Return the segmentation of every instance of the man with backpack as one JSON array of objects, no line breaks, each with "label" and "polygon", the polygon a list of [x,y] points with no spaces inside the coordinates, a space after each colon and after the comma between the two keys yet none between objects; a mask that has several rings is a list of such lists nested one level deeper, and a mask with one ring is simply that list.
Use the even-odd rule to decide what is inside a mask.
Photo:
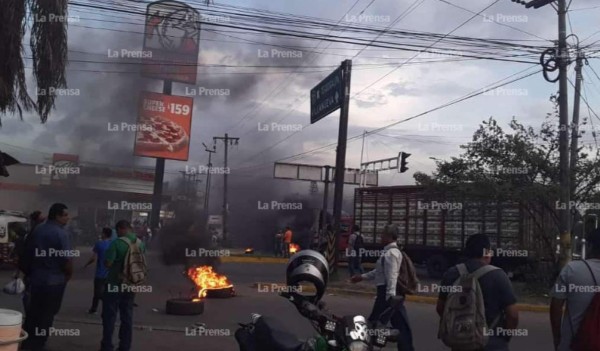
[{"label": "man with backpack", "polygon": [[111,242],[105,254],[105,264],[108,270],[106,290],[103,297],[102,312],[103,334],[101,345],[101,351],[113,351],[113,344],[112,340],[117,314],[120,314],[119,351],[131,351],[133,324],[133,312],[135,291],[142,291],[139,286],[146,280],[147,270],[144,255],[145,248],[143,242],[137,238],[130,223],[125,220],[119,220],[116,225],[118,238]]},{"label": "man with backpack", "polygon": [[584,351],[600,349],[600,336],[598,327],[600,320],[600,228],[593,231],[588,237],[587,242],[590,246],[588,259],[570,262],[563,268],[558,277],[555,285],[551,292],[550,316],[555,348],[558,351]]},{"label": "man with backpack", "polygon": [[352,232],[349,237],[347,249],[348,263],[350,278],[357,274],[363,274],[362,261],[361,255],[364,248],[364,240],[360,232],[360,228],[358,225],[354,224],[352,228]]},{"label": "man with backpack", "polygon": [[[375,269],[364,274],[356,275],[351,278],[351,283],[355,283],[365,280],[374,280],[377,287],[377,293],[375,302],[371,313],[368,320],[373,323],[378,321],[387,323],[387,320],[383,320],[384,317],[388,318],[393,328],[399,330],[400,334],[398,338],[397,346],[399,351],[414,351],[412,339],[412,334],[404,302],[404,295],[405,291],[398,289],[399,278],[401,274],[404,255],[403,255],[396,242],[398,238],[397,227],[393,226],[387,226],[382,235],[382,242],[384,246],[383,252],[376,263]],[[390,307],[393,308],[391,315],[382,316]]]},{"label": "man with backpack", "polygon": [[466,242],[464,251],[467,261],[451,268],[445,273],[440,286],[440,291],[436,309],[441,318],[438,336],[444,343],[454,351],[507,351],[511,336],[516,334],[516,329],[518,325],[518,311],[516,305],[517,301],[510,281],[503,269],[490,265],[491,259],[491,244],[488,236],[484,234],[476,234],[469,237]]}]

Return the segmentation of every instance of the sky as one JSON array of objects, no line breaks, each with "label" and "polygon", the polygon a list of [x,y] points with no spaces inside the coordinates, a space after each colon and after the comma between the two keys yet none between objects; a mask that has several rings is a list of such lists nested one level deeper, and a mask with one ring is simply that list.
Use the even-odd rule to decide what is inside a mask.
[{"label": "sky", "polygon": [[[190,159],[186,161],[167,161],[167,179],[178,176],[185,167],[206,164],[208,156],[201,143],[212,145],[214,136],[228,135],[240,138],[239,144],[229,149],[232,181],[242,187],[260,180],[272,180],[273,162],[337,142],[339,111],[310,126],[309,91],[343,60],[352,58],[353,65],[348,135],[353,136],[420,114],[515,74],[534,73],[540,65],[486,60],[405,65],[371,68],[365,65],[392,62],[400,63],[415,54],[402,51],[341,44],[254,34],[231,34],[237,38],[213,32],[214,27],[207,25],[202,29],[199,62],[203,64],[322,66],[317,72],[293,74],[294,69],[274,69],[264,74],[227,74],[241,71],[222,68],[200,68],[196,86],[174,83],[173,95],[184,95],[194,88],[229,90],[226,96],[194,96]],[[16,116],[3,116],[0,131],[0,148],[24,162],[35,163],[53,153],[75,153],[84,161],[106,164],[152,167],[155,160],[133,156],[133,133],[107,131],[108,122],[136,122],[139,92],[143,90],[161,92],[160,81],[143,78],[133,72],[116,74],[105,71],[135,70],[135,65],[121,64],[126,60],[112,59],[106,54],[111,50],[141,50],[143,27],[112,14],[71,6],[68,34],[70,63],[67,78],[72,94],[58,98],[56,107],[44,125],[35,114],[26,113],[22,121]],[[536,11],[506,0],[357,0],[251,1],[213,0],[220,5],[230,5],[384,28],[412,5],[417,7],[391,28],[490,39],[511,39],[550,47],[557,36],[557,15],[550,5]],[[559,86],[549,83],[539,73],[500,89],[424,115],[367,137],[354,139],[348,143],[346,166],[356,168],[360,162],[395,157],[401,151],[411,154],[408,173],[381,175],[380,184],[395,185],[415,184],[412,175],[416,171],[431,173],[436,168],[432,158],[448,159],[461,153],[459,146],[469,141],[481,122],[493,116],[505,129],[513,117],[527,125],[539,127],[552,108],[549,98]],[[600,7],[592,0],[572,0],[568,33],[575,33],[586,45],[600,39],[600,27],[597,23]],[[600,72],[597,59],[591,59],[584,71],[584,89],[591,107],[595,109],[600,101],[600,80],[590,69]],[[307,154],[290,162],[333,166],[336,150],[329,148],[324,152]],[[268,44],[306,48],[298,58],[262,58],[260,53],[275,48]],[[273,121],[294,131],[261,130],[260,125],[272,127]],[[223,144],[218,143],[214,163],[222,166]],[[307,192],[310,184],[294,181],[294,191]],[[35,92],[35,83],[28,69],[29,92]],[[115,4],[133,5],[136,1],[114,0]],[[492,4],[483,14],[468,21],[474,14]],[[586,145],[595,142],[589,135],[583,139]],[[582,118],[589,116],[587,106],[583,105]],[[108,64],[84,63],[76,61],[102,61]],[[441,58],[429,53],[418,57]],[[570,87],[570,110],[574,90]],[[197,7],[198,0],[187,2]],[[260,43],[251,45],[243,39]],[[279,180],[278,187],[287,186]],[[94,3],[111,3],[104,0]]]}]

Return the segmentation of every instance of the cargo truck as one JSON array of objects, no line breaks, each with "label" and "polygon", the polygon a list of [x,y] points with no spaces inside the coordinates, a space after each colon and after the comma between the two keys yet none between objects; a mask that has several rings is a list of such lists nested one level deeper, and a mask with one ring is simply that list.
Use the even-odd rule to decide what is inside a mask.
[{"label": "cargo truck", "polygon": [[[365,253],[373,252],[377,253],[382,251],[381,236],[386,224],[396,224],[398,228],[398,242],[415,263],[425,265],[431,278],[440,278],[447,269],[459,261],[467,238],[472,234],[485,233],[490,237],[494,251],[492,263],[502,268],[511,275],[519,273],[535,260],[552,260],[552,243],[540,239],[535,233],[545,232],[553,239],[550,216],[550,211],[544,211],[542,206],[532,211],[533,204],[503,201],[467,199],[445,193],[433,193],[420,186],[394,186],[388,187],[356,188],[354,199],[354,222],[360,226],[365,241]],[[363,255],[363,261],[375,261],[378,255]]]}]

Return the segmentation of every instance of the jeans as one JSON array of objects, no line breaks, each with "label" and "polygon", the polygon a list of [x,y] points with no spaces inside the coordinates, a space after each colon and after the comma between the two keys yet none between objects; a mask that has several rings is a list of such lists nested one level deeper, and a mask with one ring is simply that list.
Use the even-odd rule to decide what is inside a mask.
[{"label": "jeans", "polygon": [[100,300],[102,300],[106,283],[106,279],[104,278],[95,278],[94,281],[94,290],[92,302],[92,306],[91,306],[90,310],[94,312],[97,311],[98,305]]},{"label": "jeans", "polygon": [[111,292],[105,290],[102,307],[103,337],[101,343],[101,351],[113,351],[113,345],[112,340],[117,314],[119,312],[121,325],[119,331],[119,351],[130,351],[132,342],[133,320],[133,309],[134,293],[128,292]]},{"label": "jeans", "polygon": [[28,308],[26,315],[24,326],[25,331],[29,334],[29,338],[24,343],[23,348],[28,348],[35,351],[43,349],[48,338],[53,324],[55,315],[59,312],[64,294],[66,284],[58,285],[46,285],[30,286],[30,299]]},{"label": "jeans", "polygon": [[398,329],[400,333],[397,344],[398,351],[414,351],[412,333],[404,303],[397,307],[390,315],[382,316],[382,313],[390,306],[386,300],[386,285],[382,285],[377,287],[377,295],[371,314],[368,319],[371,322],[375,322],[379,320],[383,323],[387,324],[388,320],[394,329]]},{"label": "jeans", "polygon": [[289,251],[290,247],[290,243],[284,242],[283,245],[283,257],[288,258],[290,257],[290,253]]},{"label": "jeans", "polygon": [[[359,256],[352,256],[348,258],[348,265],[350,276],[351,277],[358,274],[362,274],[364,273],[364,269],[362,267],[362,258]],[[356,251],[353,251],[353,255],[356,254]]]}]

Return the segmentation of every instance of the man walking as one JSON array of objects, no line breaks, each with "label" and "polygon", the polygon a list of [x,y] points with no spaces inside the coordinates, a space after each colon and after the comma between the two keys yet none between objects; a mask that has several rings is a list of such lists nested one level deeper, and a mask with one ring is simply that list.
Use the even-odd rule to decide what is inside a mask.
[{"label": "man walking", "polygon": [[30,272],[28,276],[31,295],[24,325],[29,337],[23,344],[22,348],[26,350],[39,351],[43,350],[51,331],[55,315],[59,312],[61,305],[66,285],[72,275],[72,257],[77,256],[77,252],[72,250],[67,233],[64,228],[70,219],[66,204],[56,203],[50,207],[47,221],[37,226],[26,249],[27,256],[31,258]]},{"label": "man walking", "polygon": [[293,235],[291,228],[288,226],[286,226],[284,235],[283,240],[283,253],[285,258],[289,258],[290,256],[290,244],[292,243],[292,239]]},{"label": "man walking", "polygon": [[590,245],[589,258],[585,260],[571,261],[562,270],[551,293],[550,317],[555,350],[560,351],[570,351],[572,343],[577,340],[576,336],[584,336],[577,333],[595,294],[599,291],[600,275],[600,228],[593,231],[589,236],[587,241]]},{"label": "man walking", "polygon": [[389,225],[382,235],[382,242],[385,246],[384,251],[376,263],[375,269],[369,272],[359,275],[355,275],[351,278],[351,282],[355,283],[365,280],[374,280],[377,287],[377,296],[371,313],[369,317],[369,322],[377,322],[375,321],[388,322],[382,319],[382,314],[390,307],[394,307],[389,321],[394,329],[398,329],[400,333],[397,344],[399,351],[414,351],[412,339],[412,334],[404,302],[404,296],[396,297],[396,291],[397,281],[402,260],[402,254],[396,242],[398,237],[395,225]]},{"label": "man walking", "polygon": [[[491,259],[491,244],[488,236],[484,234],[476,234],[469,237],[466,242],[464,251],[467,261],[451,268],[445,273],[440,284],[440,290],[436,310],[440,317],[444,318],[444,312],[450,292],[463,293],[462,286],[452,286],[459,278],[470,274],[476,278],[481,289],[487,327],[486,331],[474,331],[488,336],[487,345],[480,351],[507,351],[511,335],[515,335],[515,331],[518,325],[518,311],[516,305],[516,299],[511,282],[506,274],[502,269],[490,265]],[[476,300],[470,302],[476,305]],[[460,351],[458,348],[452,351]],[[468,311],[468,307],[463,308]]]},{"label": "man walking", "polygon": [[118,239],[111,242],[106,252],[105,260],[105,264],[108,270],[106,290],[104,294],[102,309],[103,335],[101,346],[101,351],[113,351],[113,335],[117,314],[119,314],[121,323],[119,333],[119,351],[130,351],[132,342],[134,296],[134,292],[128,290],[124,283],[122,275],[125,264],[125,258],[130,249],[130,245],[137,245],[142,252],[145,250],[142,242],[138,239],[133,231],[131,224],[125,220],[121,220],[116,223],[116,228]]},{"label": "man walking", "polygon": [[95,314],[100,300],[101,300],[104,293],[108,271],[104,263],[105,261],[105,254],[111,242],[112,230],[106,227],[102,229],[102,234],[101,239],[94,246],[92,250],[92,255],[84,267],[84,269],[96,261],[96,267],[94,283],[94,290],[91,308],[88,311],[89,314]]},{"label": "man walking", "polygon": [[363,274],[364,272],[362,265],[362,260],[361,256],[364,249],[364,241],[358,225],[354,224],[352,228],[352,233],[349,237],[347,249],[348,263],[350,278],[357,274]]}]

